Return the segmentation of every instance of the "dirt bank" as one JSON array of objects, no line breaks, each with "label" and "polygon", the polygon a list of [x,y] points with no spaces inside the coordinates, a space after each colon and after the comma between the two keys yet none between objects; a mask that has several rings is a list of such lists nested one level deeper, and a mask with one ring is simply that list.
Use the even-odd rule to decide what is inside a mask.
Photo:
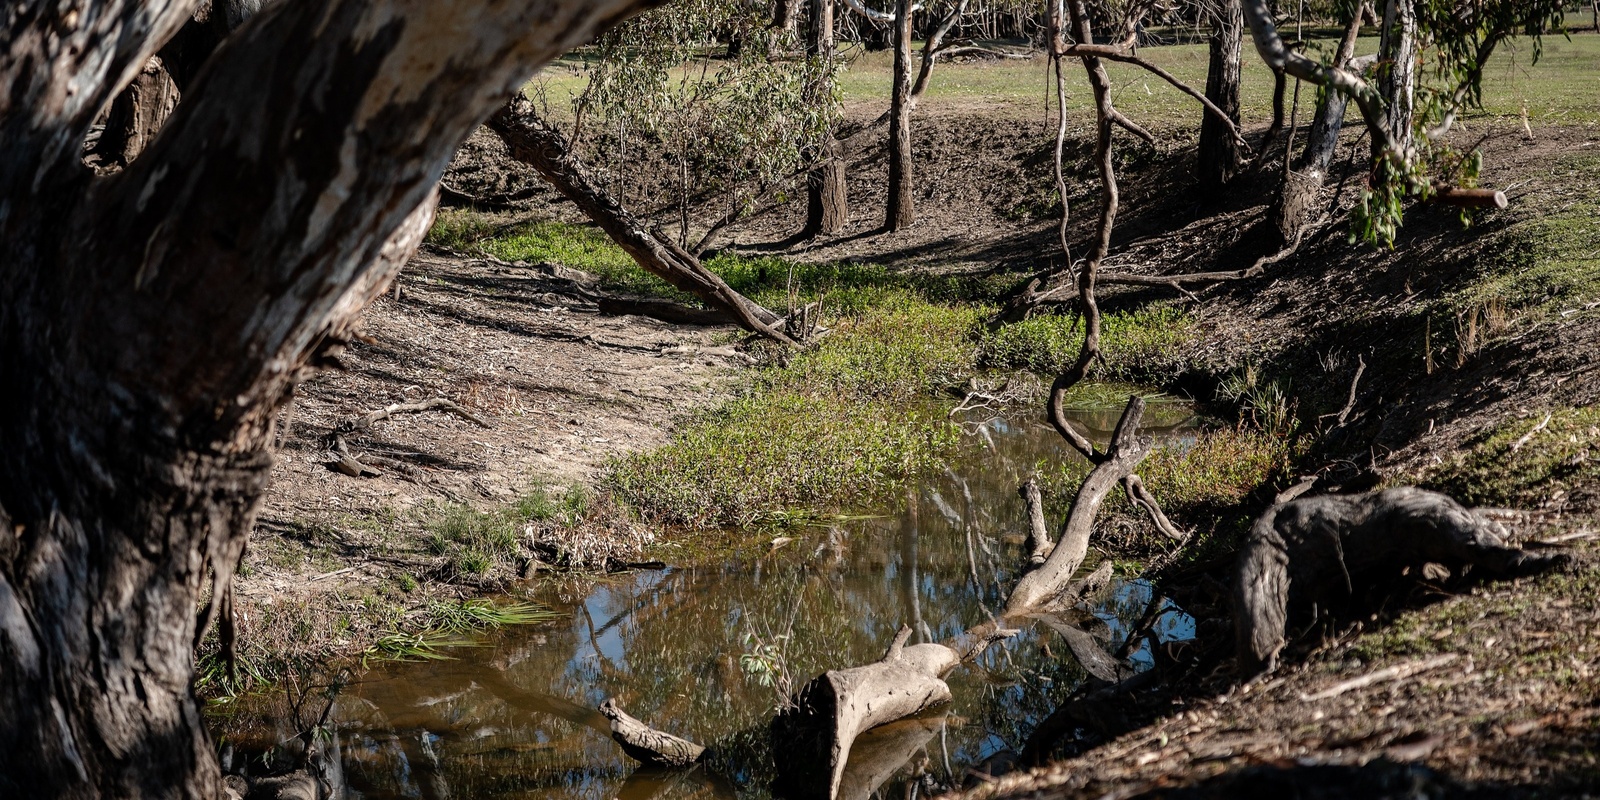
[{"label": "dirt bank", "polygon": [[[538,491],[555,502],[591,487],[605,458],[663,443],[675,419],[725,397],[729,377],[744,360],[721,330],[671,327],[643,317],[605,317],[563,290],[571,286],[538,265],[505,266],[431,250],[419,254],[400,276],[400,293],[383,298],[365,313],[362,340],[341,357],[343,365],[299,387],[292,409],[279,423],[281,442],[273,475],[237,585],[246,646],[312,655],[358,650],[394,626],[423,625],[414,611],[431,600],[499,585],[541,554],[525,547],[474,572],[451,564],[451,524],[480,511],[498,511]],[[450,399],[488,427],[442,409],[394,415],[344,439],[356,457],[380,456],[378,475],[354,477],[337,470],[330,437],[338,425],[390,405],[434,399]],[[600,540],[599,554],[637,557],[651,534],[597,509],[588,507],[543,534]],[[592,541],[560,541],[580,549]]]}]

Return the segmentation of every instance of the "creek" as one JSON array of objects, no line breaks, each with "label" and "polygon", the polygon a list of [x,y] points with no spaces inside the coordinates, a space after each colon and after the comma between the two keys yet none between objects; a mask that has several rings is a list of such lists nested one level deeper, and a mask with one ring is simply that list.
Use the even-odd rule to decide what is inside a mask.
[{"label": "creek", "polygon": [[[947,472],[926,477],[878,513],[811,527],[739,534],[758,546],[692,564],[613,575],[600,581],[530,588],[531,598],[563,614],[556,622],[508,629],[446,652],[447,659],[381,664],[345,686],[329,712],[322,757],[324,773],[351,798],[661,798],[697,795],[749,798],[779,796],[767,726],[779,697],[820,672],[875,661],[903,623],[913,628],[912,642],[950,640],[1000,607],[1024,562],[1025,511],[1016,489],[1039,465],[1076,457],[1044,423],[996,417],[968,423],[963,454]],[[935,717],[899,723],[877,750],[888,752],[886,766],[856,777],[850,793],[911,798],[961,786],[973,767],[1018,751],[1039,722],[1088,677],[1059,634],[1037,622],[949,676],[955,701]],[[1139,581],[1117,581],[1074,620],[1112,654],[1122,653],[1136,670],[1151,665],[1151,643],[1193,638],[1194,619],[1160,599],[1155,624],[1134,643],[1124,641],[1151,604],[1151,586]],[[683,773],[639,770],[614,742],[596,706],[613,696],[635,717],[713,748],[715,760]],[[239,725],[226,728],[225,766],[251,754],[256,768],[295,733],[289,723]],[[1147,417],[1153,432],[1179,448],[1193,442],[1196,420],[1184,404],[1153,403]],[[1078,421],[1104,441],[1121,407],[1077,412]],[[869,733],[851,751],[865,762],[875,745]]]}]

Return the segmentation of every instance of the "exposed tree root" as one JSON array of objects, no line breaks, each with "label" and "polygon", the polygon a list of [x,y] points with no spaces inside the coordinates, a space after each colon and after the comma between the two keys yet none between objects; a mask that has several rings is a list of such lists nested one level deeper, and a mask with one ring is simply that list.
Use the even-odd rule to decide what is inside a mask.
[{"label": "exposed tree root", "polygon": [[1240,671],[1247,677],[1273,668],[1285,641],[1290,617],[1314,606],[1323,609],[1351,601],[1357,586],[1380,585],[1407,572],[1419,575],[1426,564],[1440,564],[1458,576],[1471,567],[1502,577],[1532,574],[1563,563],[1567,555],[1525,551],[1507,544],[1503,526],[1439,493],[1404,486],[1355,496],[1322,496],[1295,500],[1272,507],[1258,519],[1241,553],[1234,590],[1237,657]]}]

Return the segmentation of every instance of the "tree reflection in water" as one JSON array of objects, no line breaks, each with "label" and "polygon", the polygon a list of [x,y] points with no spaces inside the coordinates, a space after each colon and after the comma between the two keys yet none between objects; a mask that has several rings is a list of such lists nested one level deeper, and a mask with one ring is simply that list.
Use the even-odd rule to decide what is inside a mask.
[{"label": "tree reflection in water", "polygon": [[[971,454],[957,468],[926,480],[884,516],[798,532],[787,546],[711,564],[612,576],[576,600],[551,591],[537,599],[568,615],[556,623],[502,632],[479,646],[455,650],[453,660],[387,664],[346,687],[332,715],[348,798],[600,798],[780,797],[768,733],[775,693],[746,674],[740,662],[748,630],[785,633],[782,664],[797,684],[822,671],[876,660],[902,623],[913,627],[912,643],[950,639],[989,616],[1025,561],[1021,543],[1027,522],[1015,489],[1041,461],[1076,457],[1044,426],[995,419],[985,423]],[[1046,625],[1035,624],[950,676],[955,701],[936,716],[907,720],[873,730],[853,747],[841,796],[906,795],[960,786],[968,768],[1006,751],[1019,752],[1031,731],[1087,676],[1062,639]],[[596,707],[609,696],[654,726],[710,746],[710,762],[679,773],[638,770],[618,749]],[[1114,654],[1153,604],[1148,585],[1115,584],[1091,613],[1071,621]],[[263,749],[283,739],[283,730],[223,725],[240,752]],[[1158,617],[1153,631],[1162,640],[1192,638],[1193,620],[1174,609]],[[1135,667],[1151,664],[1148,641],[1125,648]]]}]

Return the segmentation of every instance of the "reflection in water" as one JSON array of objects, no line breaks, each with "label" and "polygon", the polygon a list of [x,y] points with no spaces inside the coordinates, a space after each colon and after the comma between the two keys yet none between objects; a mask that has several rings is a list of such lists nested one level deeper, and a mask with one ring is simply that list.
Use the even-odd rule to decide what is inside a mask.
[{"label": "reflection in water", "polygon": [[[1023,559],[1024,510],[1015,490],[1040,460],[1075,458],[1044,425],[995,419],[982,424],[960,468],[925,481],[891,515],[787,534],[795,540],[768,553],[711,564],[614,576],[574,602],[551,594],[535,598],[568,615],[562,622],[504,632],[447,660],[385,665],[344,690],[331,719],[338,732],[347,796],[365,798],[599,798],[768,797],[785,788],[775,785],[767,726],[779,694],[747,673],[740,657],[755,643],[772,645],[769,661],[798,685],[819,672],[875,661],[902,623],[913,627],[912,642],[950,640],[1003,604]],[[850,793],[903,796],[960,785],[968,768],[1005,751],[1019,751],[1036,724],[1087,677],[1060,634],[1041,622],[988,649],[978,661],[954,672],[949,681],[956,700],[940,715],[903,721],[863,737],[847,764]],[[1149,641],[1123,642],[1138,621],[1152,615],[1159,640],[1193,638],[1193,621],[1139,583],[1115,584],[1090,614],[1069,621],[1138,667],[1152,664]],[[712,747],[713,761],[688,772],[638,771],[612,740],[596,706],[610,696],[651,725]],[[241,750],[262,749],[281,739],[282,731],[262,730],[233,735]],[[1186,410],[1156,421],[1182,441]]]}]

